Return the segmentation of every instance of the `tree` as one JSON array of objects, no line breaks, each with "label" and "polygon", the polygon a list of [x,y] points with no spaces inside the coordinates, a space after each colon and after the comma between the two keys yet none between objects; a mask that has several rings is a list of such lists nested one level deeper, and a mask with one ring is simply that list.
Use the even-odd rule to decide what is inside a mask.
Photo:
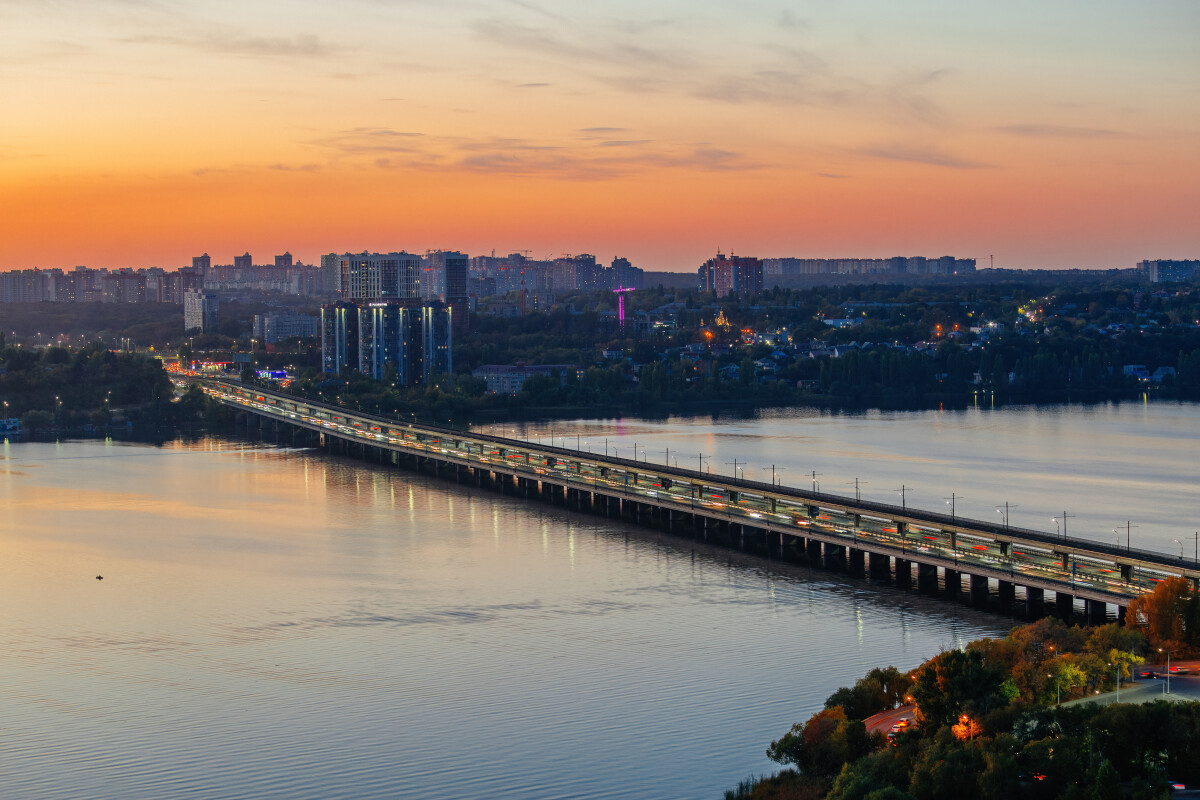
[{"label": "tree", "polygon": [[1180,575],[1161,580],[1152,593],[1135,598],[1130,603],[1127,613],[1127,619],[1133,620],[1149,641],[1151,648],[1177,652],[1190,651],[1200,646],[1200,594],[1192,590],[1188,580]]},{"label": "tree", "polygon": [[1002,666],[985,662],[983,655],[976,649],[946,651],[936,656],[920,668],[912,692],[922,724],[936,728],[957,723],[963,713],[976,717],[1008,703],[1015,688]]},{"label": "tree", "polygon": [[1148,645],[1146,638],[1138,629],[1128,626],[1121,626],[1115,623],[1110,623],[1105,625],[1095,628],[1089,636],[1084,649],[1090,652],[1101,654],[1106,654],[1113,649],[1130,653],[1144,653]]},{"label": "tree", "polygon": [[1069,695],[1072,688],[1085,686],[1087,682],[1087,677],[1083,670],[1068,658],[1060,658],[1053,661],[1048,675],[1051,679],[1048,685],[1049,690],[1054,693],[1047,696],[1048,701],[1051,697],[1056,701],[1064,695]]},{"label": "tree", "polygon": [[908,674],[900,671],[892,665],[884,669],[878,668],[873,669],[855,683],[853,688],[841,688],[827,699],[825,704],[825,708],[842,707],[850,719],[863,719],[879,712],[899,705],[907,694],[912,682]]},{"label": "tree", "polygon": [[1108,652],[1109,663],[1118,667],[1120,671],[1120,675],[1122,679],[1128,679],[1132,677],[1132,667],[1140,665],[1145,662],[1145,658],[1130,652],[1113,649]]},{"label": "tree", "polygon": [[768,757],[780,763],[794,765],[807,774],[831,778],[839,772],[844,764],[855,761],[873,750],[883,737],[868,735],[862,721],[849,721],[841,707],[819,711],[804,724],[797,723],[780,739],[771,743],[766,752]]}]

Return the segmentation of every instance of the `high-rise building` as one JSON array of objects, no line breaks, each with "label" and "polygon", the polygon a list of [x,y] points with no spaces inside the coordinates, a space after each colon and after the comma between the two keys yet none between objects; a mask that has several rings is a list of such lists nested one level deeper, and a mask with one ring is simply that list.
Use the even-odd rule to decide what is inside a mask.
[{"label": "high-rise building", "polygon": [[121,303],[144,302],[145,298],[145,290],[146,276],[129,268],[123,268],[115,272],[111,272],[102,278],[102,296],[101,301],[105,303]]},{"label": "high-rise building", "polygon": [[611,268],[613,273],[611,281],[612,285],[604,288],[625,288],[644,289],[644,270],[633,266],[627,258],[617,257],[612,260]]},{"label": "high-rise building", "polygon": [[421,256],[402,252],[382,254],[364,252],[360,254],[345,254],[338,257],[340,276],[340,291],[343,297],[350,300],[379,300],[420,298]]},{"label": "high-rise building", "polygon": [[1139,262],[1138,269],[1143,272],[1151,283],[1168,282],[1183,282],[1190,281],[1200,276],[1200,260],[1162,260],[1156,259]]},{"label": "high-rise building", "polygon": [[594,291],[611,288],[607,284],[602,266],[597,264],[595,256],[590,254],[582,254],[574,256],[575,266],[575,280],[573,288],[584,291]]},{"label": "high-rise building", "polygon": [[219,303],[215,294],[210,292],[192,290],[184,293],[184,325],[185,331],[198,331],[202,333],[214,333],[218,330],[219,316]]},{"label": "high-rise building", "polygon": [[461,252],[436,250],[427,252],[423,259],[422,286],[422,297],[427,300],[438,300],[453,309],[453,322],[456,329],[462,330],[467,328],[469,323],[469,295],[467,277],[470,258]]},{"label": "high-rise building", "polygon": [[296,338],[308,338],[317,336],[320,330],[320,318],[311,315],[301,314],[270,313],[262,315],[255,315],[253,325],[253,338],[269,344],[285,339]]},{"label": "high-rise building", "polygon": [[359,355],[358,306],[348,301],[322,306],[320,315],[322,338],[322,368],[325,373],[343,375],[359,368]]},{"label": "high-rise building", "polygon": [[198,270],[202,277],[209,271],[211,270],[211,257],[206,252],[202,256],[194,257],[192,259],[192,266],[193,270]]},{"label": "high-rise building", "polygon": [[715,258],[709,260],[698,269],[700,291],[714,291],[718,297],[723,297],[733,292],[744,297],[756,296],[762,292],[763,284],[763,264],[758,258],[750,257],[725,256],[719,252]]},{"label": "high-rise building", "polygon": [[240,256],[235,256],[233,266],[234,270],[250,270],[253,266],[253,260],[251,255],[247,252]]},{"label": "high-rise building", "polygon": [[322,346],[324,371],[338,375],[354,369],[379,380],[390,379],[400,386],[412,386],[428,382],[435,374],[452,372],[452,310],[441,303],[409,299],[411,300],[332,304],[322,308]]},{"label": "high-rise building", "polygon": [[286,252],[282,255],[276,255],[274,258],[274,264],[276,268],[289,269],[293,266],[293,258],[290,252]]}]

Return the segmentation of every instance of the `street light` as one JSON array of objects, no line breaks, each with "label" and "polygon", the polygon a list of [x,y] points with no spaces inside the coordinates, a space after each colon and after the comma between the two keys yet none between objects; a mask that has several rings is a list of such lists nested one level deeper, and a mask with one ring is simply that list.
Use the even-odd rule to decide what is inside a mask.
[{"label": "street light", "polygon": [[996,512],[1002,516],[1004,526],[1007,530],[1009,528],[1008,509],[1007,502],[1004,509],[998,508],[997,507]]},{"label": "street light", "polygon": [[946,504],[951,506],[951,511],[952,523],[956,518],[956,500],[959,499],[955,493],[952,493],[951,497],[946,500]]},{"label": "street light", "polygon": [[[1127,541],[1126,545],[1127,553],[1131,552],[1130,551],[1131,528],[1136,526],[1132,526],[1131,521],[1127,520],[1126,527],[1126,533]],[[1119,529],[1115,528],[1111,530],[1117,535],[1117,545],[1119,549]]]},{"label": "street light", "polygon": [[1047,677],[1054,678],[1056,685],[1056,705],[1061,705],[1061,677],[1056,675],[1048,674]]},{"label": "street light", "polygon": [[[1172,651],[1167,650],[1166,655],[1167,660],[1166,667],[1166,693],[1170,695],[1170,677],[1171,673],[1170,668],[1170,658]],[[1164,652],[1163,648],[1157,648],[1160,653]]]},{"label": "street light", "polygon": [[973,736],[974,730],[969,717],[965,714],[960,716],[960,722],[968,734],[969,741],[973,741]]}]

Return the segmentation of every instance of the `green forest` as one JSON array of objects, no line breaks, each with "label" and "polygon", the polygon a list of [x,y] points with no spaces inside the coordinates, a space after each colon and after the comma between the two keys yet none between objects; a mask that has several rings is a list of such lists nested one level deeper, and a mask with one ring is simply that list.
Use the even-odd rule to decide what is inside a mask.
[{"label": "green forest", "polygon": [[150,355],[112,351],[102,344],[95,343],[74,351],[64,347],[31,348],[6,346],[0,334],[0,399],[3,416],[21,419],[21,428],[28,432],[106,427],[115,421],[156,425],[171,425],[194,417],[204,409],[204,399],[196,392],[182,404],[173,402],[174,388],[160,361]]},{"label": "green forest", "polygon": [[[1092,628],[1069,626],[1051,617],[1013,629],[1005,638],[976,640],[962,649],[942,652],[913,670],[877,669],[830,696],[822,709],[769,745],[766,755],[787,768],[774,775],[746,781],[725,793],[726,800],[933,800],[970,797],[1087,800],[1130,798],[1149,800],[1168,797],[1168,781],[1200,784],[1200,702],[1058,704],[1113,689],[1117,681],[1131,679],[1137,666],[1168,651],[1178,656],[1200,654],[1200,596],[1183,577],[1162,582],[1152,594],[1135,600],[1127,612],[1128,628],[1113,624]],[[877,713],[911,703],[917,723],[889,739],[868,731],[863,720]]]}]

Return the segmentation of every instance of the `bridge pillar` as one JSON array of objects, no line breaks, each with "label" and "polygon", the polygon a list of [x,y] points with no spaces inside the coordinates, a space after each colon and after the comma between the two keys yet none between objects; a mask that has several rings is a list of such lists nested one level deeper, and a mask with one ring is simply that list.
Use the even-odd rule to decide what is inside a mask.
[{"label": "bridge pillar", "polygon": [[807,539],[805,542],[805,549],[807,558],[810,563],[816,565],[822,563],[823,558],[822,543],[814,539]]},{"label": "bridge pillar", "polygon": [[945,569],[944,574],[945,596],[952,599],[955,598],[961,593],[962,585],[962,573],[956,570],[950,569]]},{"label": "bridge pillar", "polygon": [[1072,618],[1074,613],[1074,600],[1073,596],[1065,592],[1055,592],[1055,616],[1069,622]]},{"label": "bridge pillar", "polygon": [[895,561],[895,583],[898,588],[905,590],[910,589],[912,584],[912,562],[908,560],[897,558]]},{"label": "bridge pillar", "polygon": [[1097,626],[1104,625],[1107,621],[1107,603],[1095,600],[1085,600],[1085,611],[1087,618],[1088,624]]},{"label": "bridge pillar", "polygon": [[868,558],[869,570],[870,578],[878,580],[890,580],[891,576],[891,560],[889,556],[871,553]]},{"label": "bridge pillar", "polygon": [[1040,588],[1030,587],[1026,587],[1026,616],[1031,619],[1040,619],[1045,615],[1044,598],[1044,590]]},{"label": "bridge pillar", "polygon": [[986,576],[970,574],[970,595],[972,604],[978,606],[987,606],[989,599],[989,582]]},{"label": "bridge pillar", "polygon": [[795,563],[799,560],[802,541],[797,537],[782,532],[778,532],[779,544],[779,558],[784,561]]},{"label": "bridge pillar", "polygon": [[864,570],[866,558],[866,553],[860,549],[852,548],[848,548],[848,571],[851,576],[856,578],[860,578],[864,577]]},{"label": "bridge pillar", "polygon": [[1013,582],[1000,580],[998,583],[998,594],[1000,603],[1005,612],[1011,613],[1012,606],[1015,600],[1015,586]]},{"label": "bridge pillar", "polygon": [[824,565],[826,569],[838,571],[846,571],[846,550],[843,546],[824,543],[823,548],[824,552],[823,557]]},{"label": "bridge pillar", "polygon": [[1117,606],[1117,624],[1124,627],[1127,623],[1127,606]]},{"label": "bridge pillar", "polygon": [[930,594],[937,594],[937,586],[938,582],[937,570],[936,566],[922,563],[918,563],[918,589],[921,593]]}]

